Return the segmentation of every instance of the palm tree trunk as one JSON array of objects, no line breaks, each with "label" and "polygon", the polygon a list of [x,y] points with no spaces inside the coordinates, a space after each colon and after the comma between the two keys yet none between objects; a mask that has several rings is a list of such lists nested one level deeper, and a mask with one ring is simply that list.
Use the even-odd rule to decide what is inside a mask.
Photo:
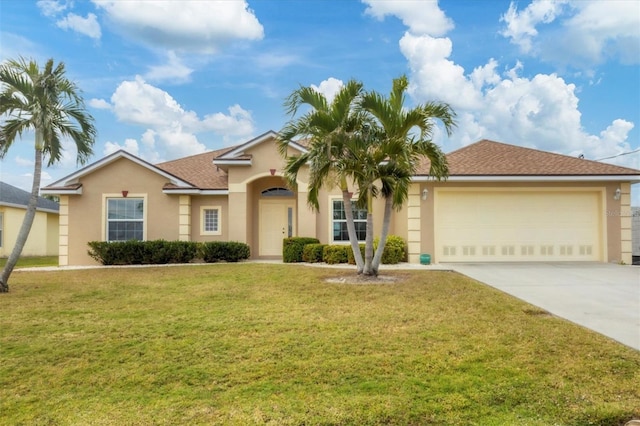
[{"label": "palm tree trunk", "polygon": [[372,213],[373,205],[373,199],[370,187],[367,195],[367,215],[366,230],[365,253],[364,269],[363,274],[366,275],[377,275],[377,271],[374,271],[372,262],[373,260],[373,211]]},{"label": "palm tree trunk", "polygon": [[385,200],[385,207],[381,234],[378,246],[375,253],[372,264],[372,267],[376,276],[377,276],[388,234],[390,224],[391,216],[393,205],[393,201],[392,197],[387,197]]},{"label": "palm tree trunk", "polygon": [[362,274],[364,267],[364,263],[357,238],[354,220],[351,200],[351,196],[346,185],[343,185],[343,202],[348,234],[356,265],[358,274]]},{"label": "palm tree trunk", "polygon": [[8,280],[21,254],[30,232],[35,216],[41,180],[42,156],[42,150],[37,142],[41,137],[40,132],[36,130],[36,142],[34,174],[31,193],[25,216],[17,237],[15,245],[0,275],[0,293],[5,293],[9,291]]}]

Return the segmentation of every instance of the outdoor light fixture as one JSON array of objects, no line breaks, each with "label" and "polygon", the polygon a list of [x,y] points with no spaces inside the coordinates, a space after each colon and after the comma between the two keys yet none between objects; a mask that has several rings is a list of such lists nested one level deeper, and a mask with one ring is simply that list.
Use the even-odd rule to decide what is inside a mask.
[{"label": "outdoor light fixture", "polygon": [[269,170],[272,177],[273,176],[274,176],[276,171],[277,170],[273,168]]},{"label": "outdoor light fixture", "polygon": [[618,187],[615,191],[614,196],[614,200],[620,200],[621,196],[621,189],[619,188]]},{"label": "outdoor light fixture", "polygon": [[423,189],[422,194],[422,200],[425,201],[427,200],[428,196],[428,189],[424,188],[426,189]]},{"label": "outdoor light fixture", "polygon": [[123,197],[126,198],[128,194],[128,191],[126,190],[122,190],[121,192]]}]

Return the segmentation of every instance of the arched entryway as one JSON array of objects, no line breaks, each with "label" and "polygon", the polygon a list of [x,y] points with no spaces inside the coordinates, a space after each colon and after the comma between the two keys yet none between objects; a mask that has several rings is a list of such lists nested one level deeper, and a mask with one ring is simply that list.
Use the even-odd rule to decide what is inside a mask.
[{"label": "arched entryway", "polygon": [[282,257],[283,239],[289,237],[296,235],[296,197],[294,192],[282,186],[274,185],[270,185],[259,191],[256,191],[258,196],[258,257]]}]

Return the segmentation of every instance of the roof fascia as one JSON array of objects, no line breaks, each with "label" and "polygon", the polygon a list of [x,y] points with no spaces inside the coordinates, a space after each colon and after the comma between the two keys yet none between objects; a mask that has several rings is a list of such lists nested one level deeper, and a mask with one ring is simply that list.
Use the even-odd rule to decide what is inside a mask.
[{"label": "roof fascia", "polygon": [[83,187],[81,186],[75,189],[54,189],[56,188],[47,189],[47,187],[43,188],[40,189],[40,193],[44,195],[82,195],[83,191],[82,192]]},{"label": "roof fascia", "polygon": [[[191,184],[149,163],[134,155],[122,150],[119,150],[55,182],[47,186],[50,187],[65,186],[71,183],[76,183],[78,179],[94,172],[121,158],[125,158],[147,169],[168,179],[175,185],[191,187]],[[81,190],[80,192],[70,192],[74,194],[82,194]]]},{"label": "roof fascia", "polygon": [[[539,175],[531,176],[525,176],[519,175],[505,176],[479,175],[477,176],[450,176],[445,180],[456,182],[559,182],[569,182],[582,181],[586,182],[601,181],[613,181],[640,182],[640,175],[561,175],[543,176]],[[420,182],[434,181],[435,179],[429,176],[414,176],[411,181]]]},{"label": "roof fascia", "polygon": [[226,165],[247,166],[251,166],[252,164],[252,160],[250,159],[237,160],[231,159],[214,159],[213,162],[214,165]]},{"label": "roof fascia", "polygon": [[234,149],[229,151],[222,155],[217,158],[222,159],[231,159],[239,155],[244,153],[244,151],[254,146],[258,145],[271,138],[275,138],[279,135],[273,131],[269,131],[245,143],[240,145]]}]

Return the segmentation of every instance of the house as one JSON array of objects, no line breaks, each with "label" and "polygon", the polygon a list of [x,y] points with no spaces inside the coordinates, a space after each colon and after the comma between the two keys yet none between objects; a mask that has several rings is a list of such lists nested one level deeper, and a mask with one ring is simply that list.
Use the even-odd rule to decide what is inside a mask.
[{"label": "house", "polygon": [[[39,196],[36,208],[36,213],[30,233],[22,252],[22,256],[53,256],[58,255],[58,233],[59,204],[55,202]],[[24,218],[31,194],[28,192],[0,181],[0,257],[8,257],[13,249]]]},{"label": "house", "polygon": [[640,207],[631,207],[631,211],[632,231],[632,254],[633,264],[640,264]]},{"label": "house", "polygon": [[[483,140],[448,154],[450,178],[438,183],[428,176],[429,164],[426,160],[414,178],[408,201],[392,218],[390,233],[407,239],[410,262],[418,263],[422,253],[429,253],[435,262],[482,261],[577,261],[632,262],[631,218],[621,213],[630,210],[630,185],[640,180],[640,170],[636,170],[487,140]],[[340,191],[321,191],[319,212],[308,208],[306,175],[300,175],[295,189],[288,189],[282,176],[284,161],[278,153],[275,141],[277,133],[270,131],[241,145],[153,165],[124,151],[116,152],[44,188],[42,193],[60,195],[60,265],[82,265],[95,263],[87,254],[87,241],[110,241],[130,239],[204,241],[227,240],[248,243],[254,258],[281,257],[283,236],[317,237],[322,243],[344,243],[348,240]],[[364,216],[356,214],[356,231],[364,238]],[[289,145],[290,154],[305,152],[304,144]],[[374,206],[376,217],[381,218],[383,202],[379,199]],[[378,219],[374,230],[379,234],[381,225]]]}]

